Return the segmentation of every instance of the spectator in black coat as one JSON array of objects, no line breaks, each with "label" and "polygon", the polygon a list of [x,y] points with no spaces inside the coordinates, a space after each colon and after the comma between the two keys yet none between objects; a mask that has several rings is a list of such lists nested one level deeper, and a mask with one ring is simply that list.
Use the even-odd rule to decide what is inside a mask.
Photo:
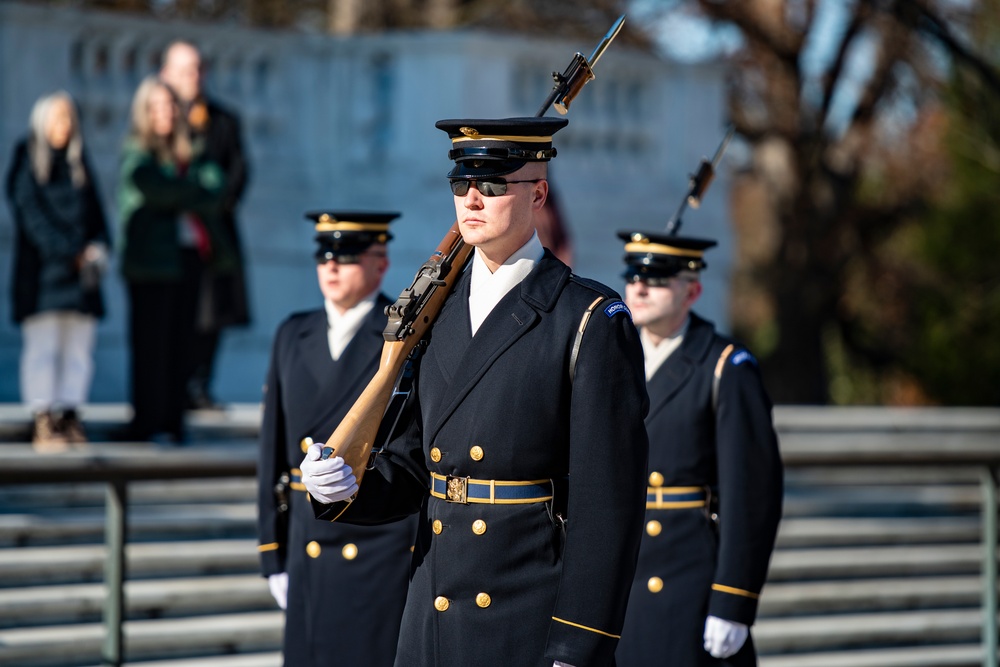
[{"label": "spectator in black coat", "polygon": [[66,445],[87,442],[77,410],[87,399],[94,369],[93,353],[97,321],[105,313],[100,286],[107,259],[108,230],[92,170],[87,161],[73,98],[61,91],[39,98],[31,111],[29,135],[17,144],[6,179],[6,190],[15,223],[15,249],[12,283],[13,320],[21,325],[23,340],[20,374],[22,400],[30,406],[34,415],[33,443],[38,450],[52,451],[66,449]]},{"label": "spectator in black coat", "polygon": [[187,407],[202,409],[217,407],[210,393],[210,386],[221,330],[228,327],[248,324],[250,319],[241,247],[235,212],[248,180],[248,166],[242,145],[239,119],[235,113],[223,107],[203,92],[202,55],[192,43],[180,41],[170,44],[164,53],[160,77],[176,94],[181,106],[181,113],[189,128],[194,153],[218,165],[224,176],[222,209],[220,220],[227,244],[235,250],[236,265],[225,272],[207,271],[203,273],[199,296],[195,336],[188,373],[187,391],[188,395]]}]

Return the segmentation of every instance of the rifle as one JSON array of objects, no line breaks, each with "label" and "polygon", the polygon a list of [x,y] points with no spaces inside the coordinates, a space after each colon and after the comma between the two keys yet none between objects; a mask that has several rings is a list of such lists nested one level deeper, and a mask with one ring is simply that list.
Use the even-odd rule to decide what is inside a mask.
[{"label": "rifle", "polygon": [[[388,322],[383,332],[384,344],[377,372],[323,447],[322,459],[340,455],[351,468],[359,485],[368,467],[375,443],[390,436],[396,418],[385,419],[391,399],[406,394],[394,388],[407,363],[412,363],[419,350],[418,345],[439,313],[471,254],[473,248],[463,241],[457,220],[448,231],[432,255],[419,269],[411,285],[403,290],[395,302],[386,308]],[[558,112],[565,114],[574,98],[590,80],[594,80],[593,67],[620,30],[626,17],[622,15],[603,38],[589,59],[577,53],[563,74],[553,72],[554,88],[536,116],[543,116],[554,102]],[[383,420],[390,427],[384,429]]]},{"label": "rifle", "polygon": [[671,235],[676,235],[682,223],[681,216],[687,206],[696,209],[700,207],[701,199],[714,178],[715,170],[735,132],[734,126],[730,124],[724,137],[711,161],[706,158],[702,159],[696,174],[690,175],[689,190],[676,211],[666,226],[666,234]]}]

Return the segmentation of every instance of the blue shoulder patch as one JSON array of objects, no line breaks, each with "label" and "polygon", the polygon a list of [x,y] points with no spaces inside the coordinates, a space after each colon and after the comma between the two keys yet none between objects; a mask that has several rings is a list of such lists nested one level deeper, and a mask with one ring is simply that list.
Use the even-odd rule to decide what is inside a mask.
[{"label": "blue shoulder patch", "polygon": [[631,314],[625,303],[617,299],[604,308],[605,315],[610,318],[619,313],[626,313],[631,320]]},{"label": "blue shoulder patch", "polygon": [[748,350],[742,349],[732,355],[731,360],[732,365],[737,366],[745,362],[749,362],[757,366],[757,362],[754,357]]}]

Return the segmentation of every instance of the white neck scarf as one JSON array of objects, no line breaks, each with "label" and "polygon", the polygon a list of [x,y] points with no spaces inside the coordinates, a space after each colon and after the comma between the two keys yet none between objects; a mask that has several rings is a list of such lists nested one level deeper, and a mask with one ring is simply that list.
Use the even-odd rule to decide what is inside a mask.
[{"label": "white neck scarf", "polygon": [[527,276],[544,255],[544,250],[535,232],[530,239],[507,259],[495,272],[491,272],[477,250],[474,254],[470,288],[469,305],[473,337],[482,323],[501,299]]},{"label": "white neck scarf", "polygon": [[335,361],[339,359],[341,355],[361,326],[364,319],[375,305],[378,289],[342,314],[338,310],[333,303],[328,300],[324,300],[328,323],[327,337],[331,356]]},{"label": "white neck scarf", "polygon": [[645,328],[640,329],[640,337],[645,359],[645,373],[647,382],[672,353],[679,347],[688,328],[690,319],[688,318],[678,332],[673,336],[662,339],[657,345],[653,343]]}]

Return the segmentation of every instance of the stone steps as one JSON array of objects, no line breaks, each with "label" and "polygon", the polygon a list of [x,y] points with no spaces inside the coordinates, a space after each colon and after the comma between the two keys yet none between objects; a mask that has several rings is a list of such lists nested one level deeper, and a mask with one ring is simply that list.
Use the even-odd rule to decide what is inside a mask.
[{"label": "stone steps", "polygon": [[856,650],[820,653],[809,653],[781,656],[781,655],[761,656],[759,662],[759,667],[983,667],[983,650],[978,644],[949,646],[927,646],[864,650]]},{"label": "stone steps", "polygon": [[[203,615],[248,610],[268,610],[276,608],[264,578],[255,573],[246,574],[126,581],[125,586],[126,616],[130,619],[176,617],[187,615]],[[96,622],[100,621],[106,594],[104,583],[85,584],[47,585],[0,589],[0,628],[22,627],[63,623]]]},{"label": "stone steps", "polygon": [[870,578],[847,580],[777,582],[772,579],[765,587],[760,600],[759,614],[761,618],[861,612],[927,609],[975,606],[979,604],[983,594],[981,578],[976,574],[940,577],[921,576],[913,577]]},{"label": "stone steps", "polygon": [[777,549],[811,547],[910,544],[978,543],[982,528],[979,516],[964,517],[890,517],[886,518],[840,517],[785,517],[780,524],[777,540]]},{"label": "stone steps", "polygon": [[[181,539],[194,536],[207,537],[246,536],[254,533],[257,510],[248,503],[204,503],[196,505],[130,505],[127,530],[131,540],[166,539]],[[34,512],[30,511],[0,514],[0,547],[52,545],[99,541],[103,539],[105,527],[105,511],[103,507],[75,508],[70,515],[63,509]]]},{"label": "stone steps", "polygon": [[[167,619],[129,621],[124,624],[125,652],[128,660],[209,655],[274,650],[281,642],[283,613],[279,611],[259,611],[242,613]],[[84,665],[99,663],[105,628],[99,623],[76,624],[4,629],[0,631],[0,664],[24,667],[45,667],[55,665]]]},{"label": "stone steps", "polygon": [[124,667],[282,667],[282,656],[280,652],[264,652],[225,656],[215,656],[191,658],[187,658],[180,660],[166,660],[144,661],[140,663],[126,662]]},{"label": "stone steps", "polygon": [[[132,543],[126,546],[127,573],[130,579],[155,577],[250,573],[258,571],[259,562],[255,539],[207,539],[201,540],[168,542]],[[0,587],[77,582],[103,582],[105,549],[103,545],[75,545],[69,546],[31,547],[12,549],[0,549]]]},{"label": "stone steps", "polygon": [[[256,482],[252,479],[222,478],[218,479],[159,481],[138,481],[128,484],[129,507],[151,504],[162,505],[207,502],[215,503],[226,502],[256,502]],[[0,508],[21,507],[41,510],[66,507],[70,503],[74,508],[85,507],[103,508],[106,491],[105,485],[98,483],[67,483],[56,486],[44,485],[0,486]]]},{"label": "stone steps", "polygon": [[858,578],[908,575],[917,576],[978,573],[982,564],[982,548],[977,544],[961,545],[943,544],[924,546],[900,545],[810,549],[781,549],[773,554],[768,577],[769,581],[803,581],[839,578]]},{"label": "stone steps", "polygon": [[827,614],[807,617],[786,617],[760,620],[754,627],[754,640],[761,653],[772,653],[825,649],[861,648],[867,646],[972,642],[978,640],[982,626],[982,612],[977,608],[951,609],[832,615]]}]

